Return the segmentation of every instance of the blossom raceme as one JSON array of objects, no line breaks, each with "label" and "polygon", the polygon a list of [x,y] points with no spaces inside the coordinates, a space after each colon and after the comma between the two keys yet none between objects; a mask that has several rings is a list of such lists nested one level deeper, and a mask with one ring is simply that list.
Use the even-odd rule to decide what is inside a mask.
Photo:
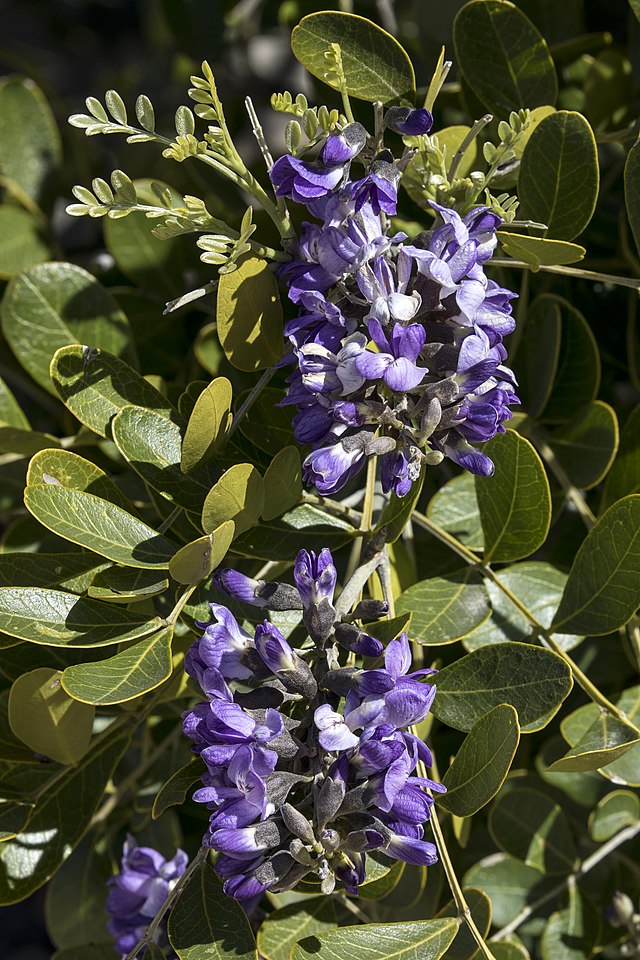
[{"label": "blossom raceme", "polygon": [[[334,494],[363,469],[370,455],[380,456],[382,487],[404,497],[419,476],[423,465],[439,463],[445,456],[476,475],[490,476],[495,467],[480,445],[503,430],[517,399],[515,376],[507,365],[503,337],[514,330],[511,301],[516,295],[485,276],[484,268],[494,252],[500,217],[487,206],[477,206],[462,216],[454,209],[431,203],[439,226],[408,241],[407,235],[393,230],[389,217],[395,214],[402,164],[386,149],[375,150],[361,123],[353,123],[326,138],[316,160],[307,161],[297,156],[282,156],[270,171],[276,194],[304,205],[313,219],[303,222],[299,237],[290,247],[293,259],[279,273],[300,313],[285,326],[297,367],[289,379],[289,392],[283,403],[297,407],[293,421],[296,440],[313,447],[304,462],[305,480],[323,494]],[[383,127],[410,136],[428,132],[433,120],[427,111],[392,106],[385,115]],[[354,174],[355,164],[364,165],[364,175]]]},{"label": "blossom raceme", "polygon": [[[216,868],[230,897],[245,901],[264,893],[291,890],[305,877],[320,883],[322,892],[330,893],[338,881],[353,896],[366,878],[368,852],[377,851],[391,859],[426,865],[437,861],[436,847],[423,836],[433,800],[430,792],[444,792],[444,786],[417,772],[418,764],[432,765],[430,750],[408,728],[426,718],[436,692],[426,669],[411,672],[411,653],[406,633],[384,646],[358,624],[377,620],[388,611],[384,601],[360,599],[353,610],[345,610],[334,594],[338,575],[328,548],[317,554],[302,549],[294,561],[294,585],[252,579],[232,569],[215,573],[216,586],[233,599],[276,611],[299,610],[309,638],[296,649],[267,618],[249,635],[222,604],[211,604],[212,623],[199,625],[204,631],[187,654],[186,668],[207,698],[183,715],[183,729],[207,767],[193,799],[208,806],[211,814],[204,844],[217,852]],[[358,656],[377,657],[381,665],[370,669],[357,665]],[[226,637],[226,655],[220,651],[222,636]]]},{"label": "blossom raceme", "polygon": [[[114,940],[115,950],[120,952],[123,958],[131,952],[145,933],[148,926],[160,909],[177,881],[187,868],[189,857],[180,849],[169,861],[153,848],[138,846],[134,838],[129,834],[124,845],[120,872],[110,880],[106,908],[109,915],[108,929]],[[167,947],[166,924],[160,924],[154,941],[161,947]],[[169,956],[176,957],[172,951]]]}]

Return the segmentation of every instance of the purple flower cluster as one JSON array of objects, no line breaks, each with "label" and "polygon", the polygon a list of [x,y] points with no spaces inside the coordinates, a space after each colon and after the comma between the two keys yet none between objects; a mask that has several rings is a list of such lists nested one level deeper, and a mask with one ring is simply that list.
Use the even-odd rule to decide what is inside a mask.
[{"label": "purple flower cluster", "polygon": [[[445,455],[475,474],[492,475],[493,463],[477,446],[505,429],[503,423],[511,417],[510,406],[518,403],[515,377],[507,365],[503,337],[515,329],[510,302],[516,295],[485,276],[483,268],[495,249],[499,217],[484,205],[462,217],[454,210],[431,203],[441,225],[408,241],[407,235],[389,230],[389,215],[395,214],[401,165],[388,150],[379,150],[360,123],[354,123],[326,139],[318,158],[311,162],[286,154],[275,163],[270,174],[277,194],[305,205],[314,220],[304,222],[290,261],[279,273],[300,313],[284,327],[298,368],[290,377],[286,403],[297,406],[293,430],[298,441],[313,446],[304,463],[306,481],[323,494],[334,494],[362,469],[369,455],[380,455],[383,488],[405,496],[424,465],[440,462]],[[402,133],[428,132],[432,121],[427,111],[393,108],[387,112],[384,125]],[[352,178],[353,161],[365,163],[364,177]]]},{"label": "purple flower cluster", "polygon": [[[166,860],[156,849],[145,847],[138,847],[133,837],[129,835],[124,845],[120,872],[110,880],[106,908],[109,915],[108,929],[115,942],[114,947],[124,958],[133,949],[144,934],[148,925],[158,912],[178,879],[185,871],[188,864],[188,856],[180,849],[171,860]],[[155,942],[164,948],[168,945],[166,926],[160,925]],[[176,957],[172,951],[170,957]]]},{"label": "purple flower cluster", "polygon": [[[437,849],[422,837],[433,799],[424,789],[443,792],[443,786],[416,774],[417,763],[432,764],[429,748],[406,728],[425,719],[435,696],[435,686],[422,680],[431,670],[410,671],[411,657],[406,633],[384,647],[358,624],[378,618],[386,612],[386,603],[362,599],[350,613],[333,604],[337,575],[329,549],[317,555],[301,550],[294,565],[295,586],[252,579],[234,570],[220,570],[215,577],[218,588],[237,600],[274,611],[299,610],[310,640],[295,651],[275,625],[266,620],[250,636],[225,606],[211,603],[213,619],[188,653],[186,667],[207,697],[183,717],[184,730],[208,768],[194,797],[212,811],[204,844],[219,852],[215,866],[229,895],[240,900],[291,889],[310,873],[326,894],[339,882],[354,896],[365,877],[366,852],[373,851],[414,864],[433,864]],[[385,665],[372,669],[341,665],[346,659],[355,664],[357,656],[382,657]]]}]

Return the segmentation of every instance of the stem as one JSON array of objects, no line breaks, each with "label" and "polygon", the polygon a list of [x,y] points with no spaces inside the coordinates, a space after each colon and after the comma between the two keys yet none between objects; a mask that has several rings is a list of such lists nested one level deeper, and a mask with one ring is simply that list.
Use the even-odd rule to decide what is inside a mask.
[{"label": "stem", "polygon": [[449,181],[452,182],[459,166],[466,151],[474,140],[479,134],[493,119],[492,114],[488,114],[476,121],[456,152],[453,157],[448,174]]},{"label": "stem", "polygon": [[575,872],[564,878],[555,886],[544,894],[531,904],[527,906],[512,920],[502,928],[492,937],[492,941],[499,941],[505,938],[519,927],[535,912],[564,891],[570,884],[575,882],[584,876],[620,846],[632,839],[640,832],[640,823],[631,825],[623,830],[595,851],[590,857],[585,860]]},{"label": "stem", "polygon": [[268,172],[273,167],[274,161],[270,151],[261,125],[252,101],[248,95],[245,99],[245,106],[249,116],[253,133],[260,149]]},{"label": "stem", "polygon": [[183,875],[180,877],[146,930],[142,937],[131,951],[126,955],[125,960],[138,960],[138,956],[141,950],[154,942],[154,938],[161,923],[166,913],[170,910],[193,875],[199,867],[206,859],[209,853],[209,848],[201,847]]},{"label": "stem", "polygon": [[[375,486],[377,457],[373,456],[368,459],[365,493],[362,512],[359,525],[359,530],[363,535],[371,531],[373,505]],[[346,573],[346,580],[350,579],[354,574],[360,561],[364,536],[355,540],[353,544]]]},{"label": "stem", "polygon": [[605,274],[597,272],[564,266],[539,265],[538,267],[522,261],[493,257],[490,266],[498,266],[552,273],[597,282],[606,282],[616,285],[625,286],[640,291],[640,280],[621,276]]},{"label": "stem", "polygon": [[182,507],[175,507],[173,510],[160,525],[158,528],[158,532],[162,534],[168,530],[174,522],[180,515],[183,509]]},{"label": "stem", "polygon": [[197,587],[199,582],[189,585],[179,598],[171,612],[166,619],[167,626],[174,625],[187,602]]},{"label": "stem", "polygon": [[561,486],[567,497],[571,500],[588,530],[595,525],[596,519],[581,493],[574,485],[557,459],[555,453],[542,434],[528,425],[526,431],[529,435]]},{"label": "stem", "polygon": [[237,429],[242,420],[255,402],[262,391],[267,385],[272,378],[275,372],[275,367],[269,367],[263,373],[260,379],[252,389],[249,395],[243,403],[234,417],[227,435],[227,441]]}]

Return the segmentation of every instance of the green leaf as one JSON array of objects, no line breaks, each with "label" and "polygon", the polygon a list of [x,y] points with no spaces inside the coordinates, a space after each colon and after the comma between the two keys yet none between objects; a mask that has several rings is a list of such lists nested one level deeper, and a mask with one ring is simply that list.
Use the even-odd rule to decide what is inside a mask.
[{"label": "green leaf", "polygon": [[[490,900],[486,894],[480,890],[472,888],[465,888],[464,893],[465,899],[469,908],[474,922],[482,937],[486,940],[491,924],[492,909]],[[467,924],[462,923],[451,946],[447,951],[445,960],[473,960],[477,955],[478,948]],[[457,917],[459,912],[454,900],[450,900],[438,913],[437,917]],[[490,948],[493,950],[493,943]]]},{"label": "green leaf", "polygon": [[538,417],[548,402],[556,376],[560,354],[562,321],[560,307],[555,297],[543,294],[535,299],[529,308],[523,335],[518,347],[515,366],[519,385],[518,394],[528,415],[533,419]]},{"label": "green leaf", "polygon": [[570,419],[581,409],[595,399],[599,389],[601,372],[599,350],[594,336],[584,316],[565,299],[554,295],[545,295],[549,300],[553,299],[559,306],[562,316],[562,331],[560,355],[556,376],[550,399],[542,413],[542,419],[551,422],[563,422]]},{"label": "green leaf", "polygon": [[120,452],[144,481],[173,503],[188,510],[199,512],[209,489],[210,483],[208,472],[185,475],[181,469],[181,432],[179,427],[161,414],[141,407],[127,406],[118,412],[111,424],[113,439]]},{"label": "green leaf", "polygon": [[438,804],[452,814],[461,817],[471,816],[487,804],[499,790],[508,773],[520,739],[517,711],[511,705],[504,703],[496,706],[479,719],[463,742],[451,765],[444,775],[443,782],[448,792],[438,796]]},{"label": "green leaf", "polygon": [[271,521],[266,521],[248,530],[234,541],[234,551],[242,555],[264,560],[290,560],[302,548],[319,551],[324,547],[334,550],[353,539],[355,528],[339,518],[326,514],[316,507],[305,504],[290,511],[281,517]]},{"label": "green leaf", "polygon": [[459,919],[452,918],[427,921],[385,924],[372,923],[361,926],[346,926],[330,932],[308,938],[295,946],[291,952],[291,960],[352,960],[355,955],[361,960],[438,960],[445,955],[459,928]]},{"label": "green leaf", "polygon": [[463,887],[477,887],[490,897],[492,905],[492,921],[495,926],[502,927],[511,921],[530,901],[535,899],[543,880],[540,871],[506,854],[494,854],[474,864],[465,874],[463,880]]},{"label": "green leaf", "polygon": [[640,564],[640,495],[633,495],[618,501],[610,507],[598,521],[581,545],[575,557],[560,604],[552,625],[554,630],[592,636],[607,634],[625,625],[640,606],[640,581],[637,574]]},{"label": "green leaf", "polygon": [[50,554],[38,553],[37,563],[34,563],[34,553],[15,553],[0,554],[0,587],[9,586],[28,586],[48,587],[71,580],[103,563],[103,559],[89,553],[70,553]]},{"label": "green leaf", "polygon": [[[147,218],[144,212],[133,212],[124,217],[114,219],[103,217],[105,243],[120,270],[136,284],[167,298],[174,296],[182,289],[182,276],[188,264],[184,242],[181,237],[166,239],[157,238],[152,232],[157,225],[157,220]],[[158,196],[151,188],[151,183],[157,183],[169,193],[171,207],[184,206],[182,197],[172,188],[163,182],[144,179],[134,181],[134,186],[139,202],[159,206]],[[157,307],[158,320],[161,320],[161,308]]]},{"label": "green leaf", "polygon": [[628,790],[614,790],[601,799],[592,812],[589,819],[589,835],[594,842],[602,843],[608,840],[623,829],[640,821],[640,796]]},{"label": "green leaf", "polygon": [[95,712],[92,707],[77,702],[67,695],[61,684],[61,672],[45,668],[37,668],[21,676],[14,682],[9,695],[9,723],[14,734],[34,751],[64,764],[75,764],[86,753],[91,737]]},{"label": "green leaf", "polygon": [[453,478],[437,491],[428,504],[427,516],[440,527],[448,532],[470,549],[480,551],[484,550],[484,538],[481,523],[474,478],[470,473],[465,472],[461,475]]},{"label": "green leaf", "polygon": [[264,507],[265,499],[264,482],[258,470],[250,463],[235,465],[228,469],[207,494],[202,510],[202,528],[209,533],[226,521],[233,520],[237,536],[258,523]]},{"label": "green leaf", "polygon": [[37,265],[13,278],[6,289],[1,306],[2,330],[13,352],[25,369],[39,385],[51,393],[55,393],[50,377],[50,366],[53,355],[60,348],[83,341],[92,347],[101,348],[119,356],[130,352],[130,334],[127,320],[110,293],[89,273],[75,264],[51,262]]},{"label": "green leaf", "polygon": [[[78,946],[73,946],[56,951],[50,960],[113,960],[113,942],[96,944],[92,943],[89,947],[85,944]],[[157,953],[154,954],[147,950],[147,960],[158,960]]]},{"label": "green leaf", "polygon": [[156,531],[121,508],[89,493],[66,489],[61,486],[43,484],[28,487],[25,493],[25,504],[31,513],[46,527],[64,538],[87,548],[118,563],[138,568],[168,569],[169,562],[176,549],[174,544]]},{"label": "green leaf", "polygon": [[138,638],[151,633],[163,624],[159,618],[148,619],[112,604],[104,604],[98,601],[59,591],[40,587],[2,587],[0,591],[0,627],[5,633],[23,640],[48,646],[85,647],[101,646]]},{"label": "green leaf", "polygon": [[89,833],[60,868],[47,886],[45,904],[46,925],[49,936],[58,948],[66,948],[104,941],[113,949],[111,937],[106,928],[106,917],[104,892],[111,873],[109,858],[101,850],[102,845],[99,829],[94,833]]},{"label": "green leaf", "polygon": [[577,855],[568,820],[561,807],[548,796],[540,791],[527,788],[514,787],[499,797],[489,813],[489,830],[494,841],[498,847],[544,873],[562,875],[570,874],[575,868]]},{"label": "green leaf", "polygon": [[399,497],[392,491],[388,502],[384,509],[376,526],[376,532],[386,527],[385,538],[385,543],[394,543],[401,535],[417,504],[421,494],[426,472],[423,468],[418,479],[413,483],[410,492],[404,497]]},{"label": "green leaf", "polygon": [[295,446],[288,446],[280,450],[276,455],[265,472],[263,487],[265,500],[262,515],[263,519],[268,521],[280,516],[295,507],[302,498],[302,475],[299,449]]},{"label": "green leaf", "polygon": [[43,234],[42,226],[34,216],[21,208],[5,202],[0,207],[0,279],[9,279],[22,271],[49,259],[51,254],[48,243]]},{"label": "green leaf", "polygon": [[630,414],[621,432],[620,443],[616,458],[606,478],[601,504],[601,512],[613,503],[629,494],[640,493],[640,444],[637,439],[640,434],[640,406],[637,406]]},{"label": "green leaf", "polygon": [[154,633],[121,651],[111,658],[93,663],[83,663],[67,667],[62,676],[62,684],[67,693],[76,700],[86,704],[105,705],[126,702],[155,689],[171,675],[171,645],[174,628],[168,627]]},{"label": "green leaf", "polygon": [[516,940],[515,935],[511,934],[509,938],[498,942],[491,940],[490,948],[495,960],[530,960],[530,955],[522,943]]},{"label": "green leaf", "polygon": [[291,904],[268,915],[259,928],[257,941],[260,954],[267,960],[290,960],[291,951],[297,942],[306,938],[325,933],[337,927],[335,906],[331,899],[324,896],[312,897],[300,902]]},{"label": "green leaf", "polygon": [[562,659],[551,651],[527,644],[514,642],[507,644],[501,643],[484,647],[441,669],[437,678],[437,697],[431,710],[438,718],[456,729],[467,732],[491,708],[500,704],[510,704],[517,710],[520,726],[530,732],[545,725],[558,709],[572,688],[572,677],[569,669]]},{"label": "green leaf", "polygon": [[129,733],[118,733],[104,738],[86,754],[80,763],[47,787],[24,831],[0,846],[0,904],[7,905],[23,900],[46,883],[72,852],[88,828],[94,814],[104,797],[104,790],[130,741]]},{"label": "green leaf", "polygon": [[9,724],[8,709],[9,690],[3,690],[0,694],[0,761],[8,761],[14,764],[28,763],[32,764],[34,760],[33,751],[27,748],[13,733]]},{"label": "green leaf", "polygon": [[84,492],[108,501],[128,511],[132,509],[128,500],[116,483],[101,469],[92,462],[71,451],[58,449],[45,449],[34,455],[30,462],[27,474],[27,486],[60,486],[68,490]]},{"label": "green leaf", "polygon": [[339,89],[339,82],[327,76],[327,61],[324,55],[333,43],[340,44],[347,91],[350,96],[371,102],[379,100],[384,103],[401,98],[413,99],[415,91],[415,76],[409,56],[394,37],[367,19],[350,14],[326,11],[305,16],[293,30],[291,41],[293,53],[309,73],[335,89]]},{"label": "green leaf", "polygon": [[630,7],[638,20],[640,22],[640,0],[629,0]]},{"label": "green leaf", "polygon": [[[549,627],[560,601],[567,579],[567,574],[547,562],[526,561],[496,572],[496,576],[527,608],[544,627]],[[492,644],[527,640],[531,633],[531,625],[527,619],[496,584],[489,580],[485,582],[492,611],[490,619],[464,638],[464,647],[470,651]],[[574,635],[564,634],[554,634],[555,641],[565,650],[570,650],[581,642],[581,638]]]},{"label": "green leaf", "polygon": [[476,488],[485,544],[484,561],[512,561],[524,558],[535,552],[545,541],[549,528],[551,516],[551,500],[548,482],[543,465],[532,445],[513,431],[509,430],[504,434],[499,434],[483,446],[483,451],[494,460],[496,471],[492,478],[476,478]]},{"label": "green leaf", "polygon": [[[636,745],[611,762],[605,767],[598,769],[601,775],[619,785],[640,787],[640,745]],[[576,746],[597,721],[601,710],[596,704],[588,703],[563,718],[561,725],[562,737],[572,747]],[[640,685],[626,689],[617,696],[612,697],[613,701],[629,721],[637,727],[640,722]],[[576,775],[562,772],[563,776]],[[550,776],[558,775],[554,770]]]},{"label": "green leaf", "polygon": [[[637,248],[640,252],[640,143],[636,142],[632,145],[627,157],[624,170],[624,188],[625,202],[627,214]],[[640,3],[639,1],[636,13],[640,21]]]},{"label": "green leaf", "polygon": [[[293,434],[292,423],[292,414],[290,408],[276,406],[283,398],[283,392],[275,388],[266,387],[260,394],[240,423],[239,431],[259,449],[273,456],[286,446],[297,445]],[[237,401],[238,410],[251,391],[247,391],[240,395]]]},{"label": "green leaf", "polygon": [[[420,139],[404,137],[404,141],[419,150],[406,166],[400,182],[413,201],[428,212],[433,210],[429,203],[430,195],[430,180],[432,171],[419,152]],[[446,166],[448,171],[454,156],[469,133],[471,128],[465,125],[455,125],[438,130],[436,135],[439,147],[446,153]],[[467,147],[457,168],[456,178],[466,178],[471,171],[481,168],[482,162],[478,138],[474,138],[471,144]]]},{"label": "green leaf", "polygon": [[473,0],[461,9],[455,19],[453,29],[456,58],[466,81],[486,107],[500,118],[506,117],[510,111],[555,103],[557,95],[557,82],[555,70],[546,42],[526,16],[511,3],[500,0]]},{"label": "green leaf", "polygon": [[18,197],[25,196],[39,205],[51,194],[54,180],[62,161],[62,151],[60,134],[52,112],[40,88],[28,77],[13,76],[3,78],[0,82],[0,172],[10,193],[15,193]]},{"label": "green leaf", "polygon": [[129,567],[110,566],[98,572],[89,585],[87,591],[89,597],[107,602],[127,604],[131,602],[147,599],[162,593],[169,587],[169,581],[159,573],[153,570],[135,570]]},{"label": "green leaf", "polygon": [[137,406],[151,410],[177,422],[178,415],[171,403],[149,383],[122,360],[105,351],[74,344],[58,350],[51,364],[51,376],[54,386],[62,401],[80,422],[101,436],[110,437],[110,425],[114,415],[127,406]]},{"label": "green leaf", "polygon": [[254,938],[247,918],[241,906],[223,893],[221,883],[211,867],[205,862],[194,875],[181,894],[169,916],[168,927],[169,939],[180,960],[257,960],[257,951]]},{"label": "green leaf", "polygon": [[283,320],[276,279],[267,261],[249,252],[238,259],[235,270],[220,274],[217,297],[217,330],[220,342],[227,358],[237,369],[252,372],[271,366],[280,359],[284,351],[282,327]]},{"label": "green leaf", "polygon": [[421,581],[404,592],[397,601],[397,613],[412,613],[411,637],[428,646],[453,642],[467,635],[485,621],[491,614],[487,593],[481,578],[470,569],[444,577],[436,577]]},{"label": "green leaf", "polygon": [[600,927],[600,919],[597,911],[591,903],[586,900],[576,885],[572,884],[567,889],[569,904],[564,910],[553,913],[547,923],[540,941],[542,960],[582,960],[593,955],[593,948],[598,938]]},{"label": "green leaf", "polygon": [[51,435],[42,433],[36,431],[19,429],[14,427],[0,426],[0,454],[9,453],[18,454],[22,456],[30,456],[45,448],[59,446],[59,440]]},{"label": "green leaf", "polygon": [[544,118],[533,132],[523,153],[518,181],[518,193],[521,203],[520,213],[525,218],[546,224],[549,236],[562,240],[571,241],[585,229],[594,212],[599,188],[599,170],[595,138],[587,120],[578,112],[560,110]]},{"label": "green leaf", "polygon": [[[640,738],[637,729],[605,711],[600,711],[592,723],[583,734],[578,741],[573,743],[568,753],[550,765],[550,771],[559,771],[580,772],[599,769],[619,759],[633,747],[640,744]],[[567,728],[561,727],[564,736]]]},{"label": "green leaf", "polygon": [[222,445],[231,422],[232,385],[226,377],[219,377],[211,382],[200,394],[191,413],[182,445],[181,462],[181,470],[186,473],[203,463],[211,459],[217,448]]},{"label": "green leaf", "polygon": [[187,793],[192,785],[198,781],[206,769],[201,757],[192,757],[187,764],[176,771],[161,787],[154,800],[152,810],[152,817],[155,821],[171,806],[184,803]]},{"label": "green leaf", "polygon": [[16,800],[5,800],[0,798],[0,844],[14,838],[23,830],[34,808],[34,804],[29,802]]},{"label": "green leaf", "polygon": [[[573,802],[582,807],[589,809],[606,793],[607,785],[602,776],[597,772],[578,773],[550,771],[549,767],[552,762],[566,752],[566,744],[561,736],[557,735],[546,740],[535,759],[536,770],[542,780],[553,788],[561,791]],[[627,757],[623,757],[619,763],[625,763]]]},{"label": "green leaf", "polygon": [[617,417],[612,407],[601,401],[596,400],[578,412],[572,420],[562,425],[549,436],[549,443],[558,461],[575,487],[586,490],[597,485],[607,473],[615,457],[619,440]]},{"label": "green leaf", "polygon": [[574,263],[583,259],[586,253],[586,249],[580,245],[564,241],[551,239],[544,237],[534,237],[500,230],[497,235],[503,250],[511,257],[531,265],[536,271],[540,266],[563,265]]},{"label": "green leaf", "polygon": [[4,380],[0,377],[0,424],[15,427],[19,429],[30,430],[30,424],[19,404]]},{"label": "green leaf", "polygon": [[205,579],[220,565],[231,545],[234,536],[235,526],[234,521],[229,520],[223,522],[209,534],[181,548],[172,559],[169,565],[170,574],[177,582],[185,584],[193,584]]}]

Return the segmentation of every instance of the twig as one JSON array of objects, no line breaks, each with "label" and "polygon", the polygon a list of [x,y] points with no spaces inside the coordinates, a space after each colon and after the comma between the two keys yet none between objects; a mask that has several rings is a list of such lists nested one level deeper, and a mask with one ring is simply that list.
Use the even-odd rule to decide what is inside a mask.
[{"label": "twig", "polygon": [[357,567],[355,571],[344,587],[335,605],[336,613],[339,615],[347,614],[358,599],[364,586],[372,575],[377,569],[382,561],[383,557],[383,553],[377,553],[371,560]]},{"label": "twig", "polygon": [[268,172],[273,167],[274,161],[272,156],[256,111],[252,102],[251,97],[247,96],[244,101],[247,112],[249,116],[254,136],[257,142],[266,165]]},{"label": "twig", "polygon": [[451,183],[466,151],[479,134],[493,119],[492,114],[487,114],[476,121],[462,142],[460,146],[454,155],[448,173],[448,178]]},{"label": "twig", "polygon": [[596,282],[606,282],[616,285],[625,286],[640,291],[640,280],[616,275],[612,275],[586,270],[564,266],[541,265],[537,267],[525,262],[512,259],[493,257],[489,266],[499,266],[552,273]]}]

